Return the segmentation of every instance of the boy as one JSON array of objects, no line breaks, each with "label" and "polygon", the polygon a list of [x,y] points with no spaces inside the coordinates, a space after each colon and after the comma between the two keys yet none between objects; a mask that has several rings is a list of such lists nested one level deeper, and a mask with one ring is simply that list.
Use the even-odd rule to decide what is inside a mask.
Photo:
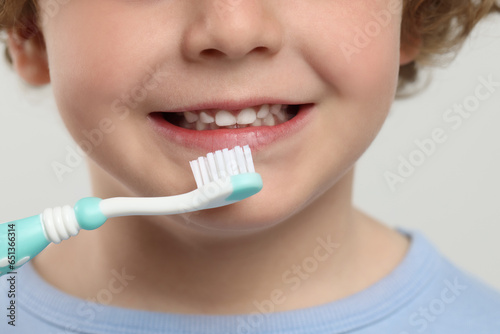
[{"label": "boy", "polygon": [[[420,234],[389,229],[351,206],[353,166],[374,139],[385,120],[396,91],[416,78],[417,65],[461,42],[480,18],[500,8],[492,1],[415,1],[385,0],[369,1],[221,0],[145,1],[85,0],[62,1],[40,0],[36,4],[29,1],[3,1],[1,24],[9,32],[8,49],[15,70],[26,82],[37,85],[51,84],[61,116],[74,139],[87,154],[94,195],[103,198],[122,196],[166,196],[187,192],[195,187],[185,162],[211,151],[240,144],[251,145],[257,171],[263,176],[264,188],[259,194],[231,206],[184,215],[111,219],[102,228],[50,247],[19,272],[23,288],[18,294],[21,316],[15,328],[2,323],[7,333],[329,333],[495,333],[500,327],[500,295],[444,260]],[[92,144],[87,135],[99,130],[106,136],[100,144]],[[253,123],[237,122],[251,115]]]}]

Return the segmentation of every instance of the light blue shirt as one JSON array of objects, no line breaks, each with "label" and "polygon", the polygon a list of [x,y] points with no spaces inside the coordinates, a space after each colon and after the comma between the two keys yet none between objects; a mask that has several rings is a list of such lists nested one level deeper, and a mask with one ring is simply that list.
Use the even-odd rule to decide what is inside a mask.
[{"label": "light blue shirt", "polygon": [[[500,334],[500,294],[477,279],[461,271],[441,256],[429,242],[418,232],[406,232],[412,239],[409,251],[402,263],[386,277],[369,288],[347,298],[314,307],[284,312],[263,313],[271,305],[264,302],[251,314],[217,316],[203,315],[169,314],[134,310],[102,305],[70,296],[54,288],[41,279],[29,264],[20,269],[16,278],[16,327],[8,325],[7,308],[10,301],[7,295],[9,288],[5,276],[1,278],[1,288],[0,307],[2,311],[0,333],[46,334],[101,333],[127,334],[131,333],[222,334],[244,334],[255,333],[278,334],[412,334],[422,333],[431,334]],[[126,272],[115,271],[116,283],[114,289],[120,289],[119,283],[126,285]],[[103,291],[100,295],[101,303],[112,297],[113,291]]]}]

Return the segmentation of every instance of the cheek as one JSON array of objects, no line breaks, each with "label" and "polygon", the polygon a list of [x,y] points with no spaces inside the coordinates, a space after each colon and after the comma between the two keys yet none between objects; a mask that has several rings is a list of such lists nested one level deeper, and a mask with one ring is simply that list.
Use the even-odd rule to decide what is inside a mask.
[{"label": "cheek", "polygon": [[[164,51],[155,53],[152,45],[158,45],[150,31],[162,31],[152,26],[159,24],[149,19],[144,19],[143,15],[154,17],[150,12],[144,11],[139,15],[128,0],[123,2],[95,0],[72,1],[60,7],[60,11],[45,27],[47,49],[52,85],[58,109],[65,124],[74,139],[85,152],[102,168],[121,180],[127,179],[131,183],[141,184],[142,180],[151,177],[145,170],[144,166],[153,161],[143,161],[142,156],[153,157],[158,155],[146,134],[146,112],[150,107],[147,102],[153,89],[143,89],[156,83],[152,75],[156,69],[155,64],[159,63],[158,58],[170,56]],[[177,167],[166,164],[165,169],[173,169]],[[185,167],[178,174],[187,174]],[[130,106],[122,101],[133,101]]]},{"label": "cheek", "polygon": [[[376,100],[380,97],[392,99],[396,90],[399,63],[400,30],[402,5],[401,0],[377,0],[369,1],[353,0],[349,2],[325,2],[321,11],[308,9],[305,4],[301,11],[303,15],[297,21],[294,39],[298,41],[296,47],[306,58],[324,82],[328,83],[339,97],[354,97],[360,101]],[[324,13],[318,17],[318,12]]]},{"label": "cheek", "polygon": [[[324,102],[321,112],[321,121],[316,126],[321,136],[313,136],[317,154],[322,156],[324,169],[320,171],[324,180],[333,175],[337,176],[349,169],[368,148],[378,133],[386,118],[394,98],[397,85],[399,68],[399,46],[401,14],[389,6],[389,1],[373,1],[369,2],[354,0],[348,4],[342,5],[328,4],[321,17],[317,16],[318,11],[308,10],[305,5],[301,12],[305,13],[297,22],[295,47],[309,63],[314,70],[316,76],[325,83]],[[336,181],[331,179],[329,185]],[[337,10],[343,6],[342,11]]]},{"label": "cheek", "polygon": [[[92,19],[93,11],[77,2],[70,2],[62,8],[60,15],[56,15],[47,27],[47,49],[49,57],[49,66],[51,70],[51,82],[60,113],[69,129],[77,140],[80,135],[75,129],[80,128],[88,129],[95,128],[100,118],[104,117],[101,109],[96,106],[111,106],[112,97],[118,96],[121,89],[120,82],[127,82],[120,79],[120,74],[113,70],[114,66],[119,66],[124,59],[113,54],[114,41],[119,41],[119,35],[115,32],[115,38],[109,39],[110,32],[105,26],[89,27],[89,21],[100,22],[97,18]],[[95,29],[101,29],[101,33],[95,33]]]},{"label": "cheek", "polygon": [[155,61],[155,55],[147,47],[153,43],[145,37],[152,28],[148,24],[155,24],[150,20],[144,20],[141,15],[148,15],[147,11],[139,16],[132,6],[111,1],[86,0],[88,1],[72,1],[60,7],[60,13],[52,18],[46,27],[48,57],[51,70],[51,79],[55,97],[62,116],[70,131],[77,138],[81,136],[79,128],[88,129],[96,128],[100,120],[106,117],[116,117],[113,108],[113,103],[141,86]]},{"label": "cheek", "polygon": [[[302,52],[306,53],[310,63],[321,78],[331,88],[324,94],[331,94],[331,112],[327,115],[337,132],[343,135],[346,143],[359,143],[363,145],[369,144],[377,134],[386,117],[394,98],[398,82],[401,14],[401,4],[400,0],[362,1],[353,0],[343,11],[325,11],[325,16],[316,20],[315,35],[310,30],[307,35],[315,37],[308,39],[303,37]],[[313,20],[311,15],[307,21]]]}]

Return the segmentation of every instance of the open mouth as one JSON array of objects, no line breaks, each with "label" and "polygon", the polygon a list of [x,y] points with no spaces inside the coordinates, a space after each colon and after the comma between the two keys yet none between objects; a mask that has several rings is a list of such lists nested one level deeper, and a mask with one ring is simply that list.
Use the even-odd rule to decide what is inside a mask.
[{"label": "open mouth", "polygon": [[301,108],[301,105],[296,105],[267,104],[233,111],[212,109],[208,110],[177,112],[161,112],[162,118],[171,124],[182,128],[201,131],[206,130],[229,129],[264,126],[275,126],[287,122],[296,116]]}]

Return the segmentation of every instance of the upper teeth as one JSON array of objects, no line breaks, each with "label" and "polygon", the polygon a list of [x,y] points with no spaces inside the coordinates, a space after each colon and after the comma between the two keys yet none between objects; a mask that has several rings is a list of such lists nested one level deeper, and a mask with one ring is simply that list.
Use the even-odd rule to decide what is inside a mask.
[{"label": "upper teeth", "polygon": [[215,129],[221,127],[227,127],[232,128],[250,126],[259,126],[263,125],[272,126],[277,123],[281,123],[287,120],[286,110],[286,106],[277,104],[275,105],[263,105],[259,107],[246,108],[236,112],[233,112],[225,110],[205,110],[197,112],[189,111],[178,113],[184,116],[186,122],[181,122],[181,126],[192,129],[203,130],[208,129],[206,128]]}]

